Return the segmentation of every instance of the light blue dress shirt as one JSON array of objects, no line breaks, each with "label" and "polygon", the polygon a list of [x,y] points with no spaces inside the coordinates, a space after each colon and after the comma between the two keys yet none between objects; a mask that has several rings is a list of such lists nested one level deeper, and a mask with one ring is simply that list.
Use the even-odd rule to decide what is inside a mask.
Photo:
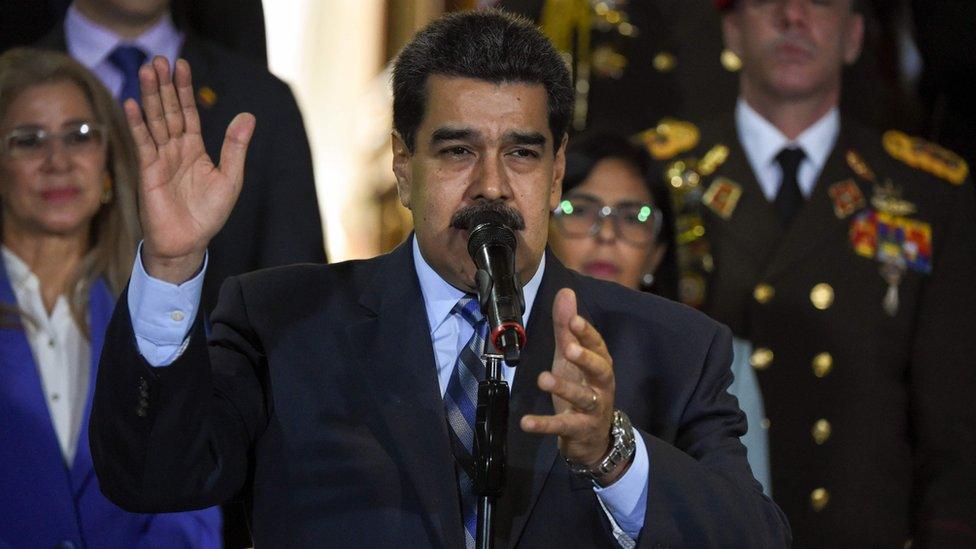
[{"label": "light blue dress shirt", "polygon": [[[142,267],[141,244],[133,268],[128,291],[128,306],[139,351],[150,365],[160,367],[170,365],[186,348],[190,328],[198,310],[207,261],[193,278],[178,285],[151,278]],[[465,321],[450,312],[464,293],[444,281],[424,260],[417,243],[413,238],[413,256],[421,287],[431,333],[441,394],[445,392],[456,358],[473,333],[473,328]],[[608,487],[593,487],[613,526],[614,534],[623,547],[632,547],[643,526],[648,487],[649,457],[642,437],[637,436],[635,457],[630,467],[618,481]],[[523,289],[527,307],[522,319],[526,325],[544,273],[545,261],[544,257],[537,271]],[[515,368],[505,365],[502,374],[511,388],[515,375]],[[550,310],[539,314],[551,314]]]},{"label": "light blue dress shirt", "polygon": [[771,483],[769,463],[768,436],[768,428],[764,423],[765,417],[764,404],[755,373],[750,363],[752,345],[746,340],[733,336],[733,354],[732,371],[734,380],[727,392],[737,397],[740,408],[747,416],[748,432],[740,439],[747,450],[747,459],[755,477],[763,487],[764,493],[771,497]]}]

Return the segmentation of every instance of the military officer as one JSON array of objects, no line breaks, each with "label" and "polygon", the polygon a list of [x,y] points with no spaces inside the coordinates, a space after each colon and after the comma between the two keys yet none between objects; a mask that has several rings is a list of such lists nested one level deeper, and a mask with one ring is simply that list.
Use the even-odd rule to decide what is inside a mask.
[{"label": "military officer", "polygon": [[864,25],[851,0],[720,0],[726,44],[741,58],[740,93],[733,115],[708,120],[704,126],[667,119],[640,135],[654,156],[664,162],[677,208],[683,299],[704,309],[753,344],[751,363],[757,372],[766,405],[772,476],[772,495],[790,518],[796,547],[947,547],[976,545],[976,466],[976,407],[971,402],[976,389],[976,292],[971,285],[976,267],[976,199],[965,161],[948,150],[895,130],[878,135],[838,112],[842,68],[857,59]]}]

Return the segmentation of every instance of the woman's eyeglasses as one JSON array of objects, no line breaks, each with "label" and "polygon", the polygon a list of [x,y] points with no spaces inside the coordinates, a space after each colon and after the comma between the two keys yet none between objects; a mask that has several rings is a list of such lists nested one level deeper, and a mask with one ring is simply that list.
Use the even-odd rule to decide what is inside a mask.
[{"label": "woman's eyeglasses", "polygon": [[38,128],[24,128],[16,129],[5,135],[0,146],[0,152],[19,159],[35,159],[44,158],[51,154],[53,140],[59,140],[65,151],[71,154],[82,155],[100,151],[106,142],[104,126],[90,123],[78,123],[59,132],[51,132]]},{"label": "woman's eyeglasses", "polygon": [[621,202],[613,206],[604,204],[594,197],[586,195],[576,195],[564,199],[552,212],[557,229],[567,237],[578,238],[596,236],[600,232],[604,219],[610,219],[617,238],[636,246],[645,246],[655,239],[660,229],[661,221],[661,212],[648,203],[630,202]]}]

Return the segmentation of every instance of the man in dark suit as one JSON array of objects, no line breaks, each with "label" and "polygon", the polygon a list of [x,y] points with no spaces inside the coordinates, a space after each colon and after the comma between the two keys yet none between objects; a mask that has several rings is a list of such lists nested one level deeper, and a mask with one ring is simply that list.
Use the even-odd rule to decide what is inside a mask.
[{"label": "man in dark suit", "polygon": [[735,113],[701,128],[701,143],[690,156],[681,151],[695,144],[662,134],[647,143],[673,156],[666,175],[676,193],[684,251],[683,297],[754,344],[751,363],[757,371],[766,406],[773,496],[790,518],[797,547],[896,547],[913,539],[915,547],[972,546],[976,541],[976,470],[970,463],[976,448],[976,409],[971,405],[976,386],[972,275],[976,270],[976,202],[966,163],[947,150],[894,130],[879,135],[838,112],[842,67],[858,56],[863,22],[850,1],[817,2],[743,0],[724,3],[725,41],[743,60],[739,101]]},{"label": "man in dark suit", "polygon": [[213,308],[220,285],[225,278],[261,268],[300,262],[322,262],[326,260],[310,152],[301,114],[289,88],[264,67],[199,36],[176,28],[170,14],[170,0],[155,0],[134,5],[116,0],[75,0],[64,19],[39,45],[66,51],[91,69],[119,99],[138,96],[137,70],[142,61],[159,54],[174,62],[177,56],[187,59],[194,69],[194,88],[206,150],[213,158],[218,155],[227,125],[238,112],[251,112],[262,122],[256,128],[245,171],[243,190],[229,219],[211,244],[203,301],[206,311]]},{"label": "man in dark suit", "polygon": [[[106,494],[125,508],[174,510],[244,496],[257,546],[473,547],[474,539],[470,475],[471,379],[476,378],[486,325],[471,298],[475,268],[466,251],[468,220],[487,209],[506,219],[519,235],[515,262],[528,304],[528,342],[519,368],[503,367],[505,379],[513,383],[507,488],[497,507],[496,540],[501,544],[527,547],[664,546],[778,547],[789,544],[788,525],[751,475],[739,440],[746,421],[726,389],[731,381],[729,331],[688,308],[571,273],[545,252],[549,214],[559,201],[572,94],[568,73],[558,53],[530,22],[495,12],[448,15],[421,31],[399,56],[394,69],[394,168],[401,200],[413,213],[417,233],[396,251],[373,260],[269,270],[228,279],[214,314],[209,344],[192,298],[206,264],[206,246],[234,204],[254,117],[242,113],[230,125],[217,170],[200,144],[188,64],[180,60],[172,82],[166,60],[158,58],[140,72],[146,123],[133,100],[124,105],[143,161],[144,207],[145,242],[123,305],[116,310],[103,355],[91,424],[93,456]],[[168,310],[172,327],[152,325]]]}]

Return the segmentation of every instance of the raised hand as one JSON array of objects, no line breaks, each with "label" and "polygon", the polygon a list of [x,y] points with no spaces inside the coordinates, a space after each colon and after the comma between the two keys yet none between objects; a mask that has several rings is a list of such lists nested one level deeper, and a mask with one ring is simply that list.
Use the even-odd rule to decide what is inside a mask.
[{"label": "raised hand", "polygon": [[[526,432],[557,435],[559,450],[565,458],[591,466],[597,464],[609,450],[615,382],[611,358],[602,337],[597,330],[577,313],[576,296],[572,290],[562,289],[557,293],[553,306],[553,320],[555,344],[552,368],[540,374],[537,381],[539,387],[552,395],[555,414],[550,416],[526,415],[521,420],[521,426]],[[602,480],[603,484],[610,484],[618,478],[626,468],[621,467]]]},{"label": "raised hand", "polygon": [[137,147],[141,170],[140,217],[144,235],[142,254],[144,266],[151,276],[178,284],[190,278],[200,267],[208,244],[227,220],[241,189],[247,147],[255,127],[255,118],[249,113],[237,114],[227,129],[218,165],[214,164],[205,150],[193,91],[189,63],[178,59],[172,79],[168,60],[158,56],[139,70],[144,118],[138,104],[131,98],[124,103],[125,114]]}]

